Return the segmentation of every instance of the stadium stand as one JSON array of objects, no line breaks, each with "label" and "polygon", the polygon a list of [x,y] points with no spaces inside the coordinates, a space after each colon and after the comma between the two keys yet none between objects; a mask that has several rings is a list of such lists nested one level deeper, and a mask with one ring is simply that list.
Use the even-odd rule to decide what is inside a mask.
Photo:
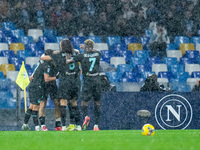
[{"label": "stadium stand", "polygon": [[110,48],[113,44],[117,44],[121,43],[121,37],[119,36],[107,36],[106,38],[106,42]]},{"label": "stadium stand", "polygon": [[59,50],[60,48],[58,43],[44,43],[44,50],[50,49],[55,50]]},{"label": "stadium stand", "polygon": [[185,64],[185,71],[190,73],[189,74],[189,75],[193,74],[191,73],[195,71],[200,71],[200,65],[198,64]]},{"label": "stadium stand", "polygon": [[123,57],[111,57],[110,62],[111,65],[112,63],[115,67],[116,69],[118,65],[121,64],[126,64],[125,58]]},{"label": "stadium stand", "polygon": [[7,74],[7,78],[10,79],[11,79],[11,81],[15,82],[17,78],[19,71],[8,71]]}]

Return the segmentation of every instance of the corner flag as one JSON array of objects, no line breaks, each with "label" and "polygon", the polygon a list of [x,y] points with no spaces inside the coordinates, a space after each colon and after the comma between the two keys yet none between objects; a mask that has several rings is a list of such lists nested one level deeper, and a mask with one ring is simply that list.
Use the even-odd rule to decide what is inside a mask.
[{"label": "corner flag", "polygon": [[23,62],[19,72],[16,80],[16,84],[23,90],[24,90],[24,95],[25,109],[25,113],[27,111],[27,107],[26,96],[26,88],[29,84],[30,82],[29,77],[26,70],[24,64],[24,60]]},{"label": "corner flag", "polygon": [[16,81],[17,85],[23,90],[25,90],[27,86],[28,86],[30,82],[29,77],[26,70],[24,64],[24,60],[23,62],[18,75]]}]

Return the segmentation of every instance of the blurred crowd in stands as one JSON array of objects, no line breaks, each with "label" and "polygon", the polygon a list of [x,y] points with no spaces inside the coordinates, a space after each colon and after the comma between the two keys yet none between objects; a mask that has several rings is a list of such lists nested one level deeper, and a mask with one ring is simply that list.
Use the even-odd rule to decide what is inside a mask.
[{"label": "blurred crowd in stands", "polygon": [[145,34],[145,29],[154,29],[158,20],[163,25],[164,25],[170,40],[173,41],[175,36],[186,36],[191,37],[197,35],[200,28],[200,1],[194,0],[186,1],[188,0],[0,0],[0,23],[7,21],[11,21],[15,23],[18,29],[19,28],[25,29],[25,33],[29,28],[38,28],[42,29],[46,28],[51,29],[56,29],[59,35],[66,35],[70,38],[72,35],[85,36],[93,35],[98,36],[131,36],[140,37]]}]

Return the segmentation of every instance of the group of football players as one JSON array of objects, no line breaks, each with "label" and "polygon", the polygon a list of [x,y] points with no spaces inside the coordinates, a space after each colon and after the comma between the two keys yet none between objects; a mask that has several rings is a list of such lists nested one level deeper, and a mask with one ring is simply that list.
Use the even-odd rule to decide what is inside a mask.
[{"label": "group of football players", "polygon": [[[24,120],[24,124],[22,126],[22,130],[30,130],[28,123],[31,116],[32,116],[35,127],[35,131],[48,131],[48,130],[45,124],[45,108],[47,101],[48,94],[53,101],[55,105],[55,130],[60,131],[77,131],[86,130],[91,118],[88,117],[88,108],[89,102],[93,97],[94,103],[94,131],[98,131],[99,129],[98,125],[100,116],[100,98],[101,94],[100,81],[100,64],[101,52],[94,50],[94,42],[91,40],[86,40],[83,45],[80,45],[80,48],[84,49],[84,53],[80,54],[78,50],[74,49],[70,40],[65,39],[60,42],[60,51],[46,50],[42,56],[35,69],[34,72],[30,78],[29,92],[30,106],[25,114]],[[80,78],[81,73],[83,77],[82,99],[81,106],[81,112],[85,118],[83,123],[81,127],[80,111],[77,102],[79,96],[81,83]],[[67,104],[69,109],[70,123],[68,127],[66,127],[66,108]],[[59,85],[57,88],[56,81],[59,77]],[[39,112],[39,121],[38,118],[38,110]],[[38,124],[40,119],[40,125]]]}]

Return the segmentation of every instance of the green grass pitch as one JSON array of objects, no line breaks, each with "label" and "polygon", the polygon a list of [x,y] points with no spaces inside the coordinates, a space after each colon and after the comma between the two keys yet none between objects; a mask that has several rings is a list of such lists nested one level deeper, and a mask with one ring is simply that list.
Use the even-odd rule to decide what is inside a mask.
[{"label": "green grass pitch", "polygon": [[77,131],[72,132],[52,131],[45,132],[25,131],[0,131],[0,150],[61,150],[130,150],[151,150],[149,149],[158,150],[200,150],[200,130],[156,130],[155,136],[143,136],[140,130],[103,130],[98,132],[90,131]]}]

